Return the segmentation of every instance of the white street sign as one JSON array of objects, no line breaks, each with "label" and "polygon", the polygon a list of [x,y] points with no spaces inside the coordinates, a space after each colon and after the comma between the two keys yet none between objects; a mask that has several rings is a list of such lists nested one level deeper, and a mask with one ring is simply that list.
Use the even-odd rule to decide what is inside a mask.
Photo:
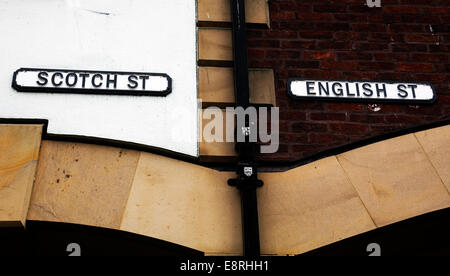
[{"label": "white street sign", "polygon": [[192,156],[198,156],[197,48],[196,0],[64,0],[6,0],[0,2],[0,105],[0,119],[27,119],[48,120],[48,134],[64,137],[74,137],[117,142],[167,150]]},{"label": "white street sign", "polygon": [[166,96],[172,91],[172,80],[167,74],[143,73],[107,72],[93,71],[59,70],[37,69],[24,69],[17,70],[14,74],[13,83],[13,88],[20,92],[55,93],[95,94],[126,95],[153,96]]},{"label": "white street sign", "polygon": [[396,102],[425,103],[432,103],[437,98],[434,90],[430,84],[418,83],[413,83],[373,82],[363,81],[359,82],[353,81],[340,81],[318,80],[291,79],[288,83],[288,94],[296,99],[325,100],[359,101],[374,102]]}]

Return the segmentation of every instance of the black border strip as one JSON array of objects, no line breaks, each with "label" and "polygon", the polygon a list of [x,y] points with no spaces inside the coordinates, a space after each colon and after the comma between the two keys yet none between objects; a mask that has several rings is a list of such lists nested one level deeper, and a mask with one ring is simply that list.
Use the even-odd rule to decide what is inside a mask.
[{"label": "black border strip", "polygon": [[43,125],[42,136],[42,140],[78,143],[88,144],[111,147],[140,151],[167,157],[186,162],[210,168],[213,168],[206,163],[200,163],[200,158],[157,147],[141,144],[117,140],[110,139],[76,135],[65,135],[48,133],[48,128],[49,120],[45,119],[25,119],[21,118],[17,119],[13,118],[0,118],[0,124],[32,124]]},{"label": "black border strip", "polygon": [[434,103],[437,99],[437,94],[433,84],[426,82],[403,82],[409,84],[414,84],[425,85],[430,86],[433,92],[433,98],[430,100],[413,100],[391,99],[383,99],[361,98],[349,98],[343,97],[337,98],[333,97],[325,97],[303,96],[299,96],[292,93],[291,86],[292,82],[297,81],[303,81],[326,82],[365,83],[375,83],[398,84],[403,84],[402,82],[396,81],[364,81],[346,80],[324,79],[318,79],[296,78],[289,78],[287,84],[287,93],[289,97],[295,100],[312,100],[334,102],[341,102],[364,103],[386,103],[409,104],[430,104]]},{"label": "black border strip", "polygon": [[0,124],[13,124],[32,125],[43,125],[42,134],[42,140],[45,140],[47,133],[49,121],[45,119],[35,119],[9,118],[0,118]]},{"label": "black border strip", "polygon": [[234,61],[218,60],[199,60],[198,59],[197,64],[199,67],[220,67],[233,68],[234,64]]},{"label": "black border strip", "polygon": [[44,138],[44,140],[53,141],[66,142],[81,143],[101,146],[105,146],[139,151],[158,155],[163,156],[190,163],[200,165],[199,158],[170,150],[158,147],[135,143],[111,139],[92,137],[88,136],[74,135],[64,135],[47,133]]},{"label": "black border strip", "polygon": [[[80,70],[56,69],[25,68],[20,68],[13,73],[12,88],[19,92],[44,93],[53,93],[76,94],[101,95],[115,95],[138,96],[151,96],[164,97],[168,95],[172,92],[172,78],[168,74],[162,73],[127,72],[102,71]],[[167,89],[163,91],[145,91],[129,90],[107,89],[95,89],[65,88],[43,87],[32,87],[22,86],[17,83],[17,77],[18,73],[23,71],[64,72],[86,73],[95,74],[93,73],[102,74],[131,75],[139,75],[163,77],[167,79],[168,83]]]},{"label": "black border strip", "polygon": [[[159,155],[181,161],[220,171],[235,171],[235,161],[224,158],[224,162],[201,161],[202,157],[195,157],[161,148],[128,142],[115,140],[83,136],[51,134],[47,132],[49,121],[45,119],[10,119],[0,118],[0,124],[38,124],[43,125],[42,140],[68,142],[89,144],[134,150]],[[284,172],[328,157],[333,156],[359,148],[383,141],[410,134],[445,126],[450,125],[450,118],[445,118],[444,120],[403,129],[379,135],[324,151],[308,157],[292,161],[269,161],[261,160],[257,161],[258,165],[258,171],[263,172]]]},{"label": "black border strip", "polygon": [[[232,27],[232,22],[220,21],[209,21],[201,20],[197,22],[197,27],[202,28],[220,28],[231,29]],[[267,23],[251,23],[247,22],[246,24],[248,29],[257,29],[268,30],[269,28],[269,24]]]},{"label": "black border strip", "polygon": [[445,126],[450,125],[450,118],[447,117],[442,121],[435,122],[418,126],[403,129],[379,135],[365,139],[349,144],[330,149],[302,159],[293,161],[266,161],[262,160],[258,161],[260,172],[285,172],[307,164],[329,157],[337,155],[373,144],[402,136]]}]

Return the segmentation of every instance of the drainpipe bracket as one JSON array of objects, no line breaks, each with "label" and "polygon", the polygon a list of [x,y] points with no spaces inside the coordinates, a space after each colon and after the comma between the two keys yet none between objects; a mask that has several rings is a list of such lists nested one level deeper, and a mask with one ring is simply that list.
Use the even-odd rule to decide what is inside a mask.
[{"label": "drainpipe bracket", "polygon": [[253,162],[239,162],[237,166],[237,174],[238,178],[236,179],[229,179],[227,183],[231,186],[236,187],[239,189],[256,188],[261,187],[264,185],[263,181],[258,179],[257,174],[257,165]]}]

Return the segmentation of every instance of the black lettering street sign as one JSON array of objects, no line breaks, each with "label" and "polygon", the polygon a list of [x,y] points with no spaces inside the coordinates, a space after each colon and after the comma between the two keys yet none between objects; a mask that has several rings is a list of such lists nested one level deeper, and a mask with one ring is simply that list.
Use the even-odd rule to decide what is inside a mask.
[{"label": "black lettering street sign", "polygon": [[108,72],[104,71],[89,71],[67,70],[41,69],[33,69],[24,68],[17,70],[14,74],[12,87],[20,92],[57,93],[86,94],[130,95],[145,96],[166,96],[172,92],[172,80],[167,74],[149,73]]},{"label": "black lettering street sign", "polygon": [[410,103],[433,103],[436,99],[436,94],[432,85],[427,83],[396,83],[392,82],[346,81],[314,80],[294,79],[290,79],[288,83],[288,94],[292,97],[296,99],[325,100],[355,101],[364,102],[387,102]]}]

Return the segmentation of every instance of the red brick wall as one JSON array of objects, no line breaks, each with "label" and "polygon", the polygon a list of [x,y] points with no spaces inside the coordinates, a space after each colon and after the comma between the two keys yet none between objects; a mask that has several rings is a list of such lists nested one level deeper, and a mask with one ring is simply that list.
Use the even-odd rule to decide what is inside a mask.
[{"label": "red brick wall", "polygon": [[[366,0],[282,0],[270,1],[271,23],[271,30],[253,29],[248,30],[250,67],[273,68],[275,72],[277,103],[280,108],[280,149],[278,153],[263,158],[281,160],[299,160],[328,149],[337,147],[375,136],[429,123],[450,119],[450,0],[382,0],[382,8],[370,8],[366,6]],[[431,82],[437,90],[438,98],[436,104],[415,106],[398,104],[382,104],[375,108],[367,104],[320,102],[290,99],[287,95],[286,84],[290,77],[321,79],[401,81],[422,81]]]}]

